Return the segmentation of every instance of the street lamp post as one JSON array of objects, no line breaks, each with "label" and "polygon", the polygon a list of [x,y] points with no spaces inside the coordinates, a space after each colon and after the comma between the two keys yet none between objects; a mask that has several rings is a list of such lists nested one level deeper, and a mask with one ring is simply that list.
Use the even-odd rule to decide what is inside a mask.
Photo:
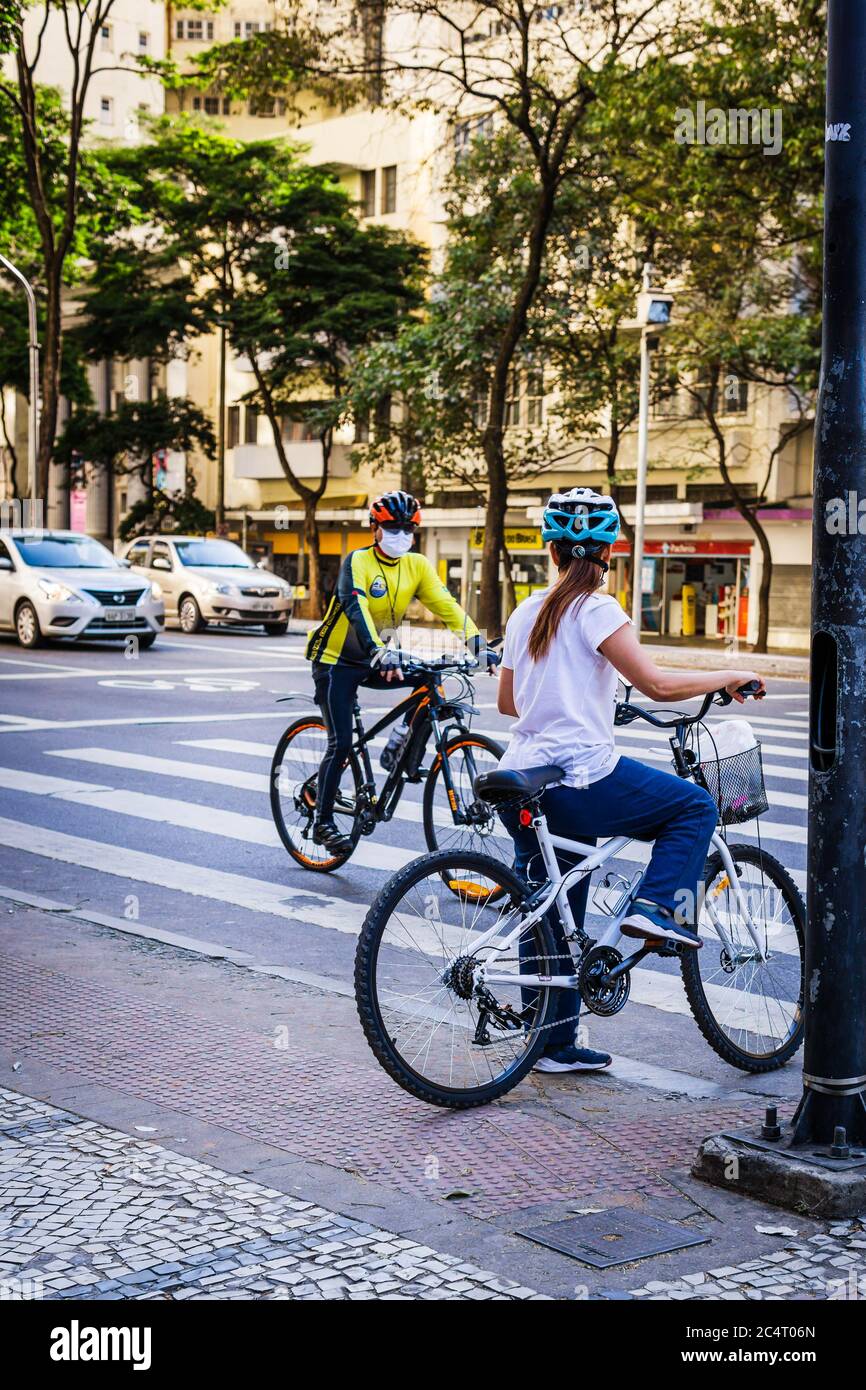
[{"label": "street lamp post", "polygon": [[39,386],[39,354],[36,303],[33,288],[22,272],[0,252],[0,263],[17,279],[24,289],[27,298],[29,331],[28,344],[29,368],[29,383],[28,465],[31,500],[31,525],[36,525],[36,493],[37,485],[36,472],[39,420],[38,390]]},{"label": "street lamp post", "polygon": [[656,333],[669,322],[673,298],[669,293],[650,289],[652,267],[648,263],[643,266],[642,290],[638,298],[637,325],[641,330],[636,502],[632,564],[632,620],[636,635],[640,638],[642,623],[642,577],[648,461],[648,434],[651,354],[657,342]]}]

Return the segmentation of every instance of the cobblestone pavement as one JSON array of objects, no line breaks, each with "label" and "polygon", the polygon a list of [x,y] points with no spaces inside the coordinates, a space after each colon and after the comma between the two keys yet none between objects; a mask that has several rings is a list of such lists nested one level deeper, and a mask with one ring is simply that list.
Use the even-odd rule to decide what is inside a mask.
[{"label": "cobblestone pavement", "polygon": [[[460,1259],[192,1159],[7,1090],[0,1094],[0,1299],[176,1300],[251,1299],[543,1300],[547,1297]],[[793,1300],[857,1299],[866,1296],[866,1233],[858,1222],[845,1222],[803,1241],[792,1235],[783,1249],[757,1259],[665,1281],[656,1279],[616,1297],[653,1300]]]},{"label": "cobblestone pavement", "polygon": [[827,1234],[819,1233],[803,1240],[791,1237],[784,1249],[743,1263],[690,1274],[673,1281],[653,1280],[632,1292],[634,1297],[663,1301],[672,1300],[844,1300],[866,1298],[866,1231],[859,1221],[835,1223]]},{"label": "cobblestone pavement", "polygon": [[534,1300],[545,1296],[411,1240],[287,1195],[4,1089],[0,1103],[0,1298],[120,1300],[125,1299],[407,1299]]}]

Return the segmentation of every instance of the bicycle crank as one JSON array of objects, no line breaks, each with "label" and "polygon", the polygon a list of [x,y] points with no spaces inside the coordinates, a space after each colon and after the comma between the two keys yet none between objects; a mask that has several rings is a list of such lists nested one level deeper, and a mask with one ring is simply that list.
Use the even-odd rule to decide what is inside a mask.
[{"label": "bicycle crank", "polygon": [[594,947],[584,955],[578,968],[578,987],[582,998],[588,1009],[598,1015],[611,1016],[619,1012],[628,1000],[630,989],[630,970],[611,975],[615,968],[622,965],[623,957],[614,947]]}]

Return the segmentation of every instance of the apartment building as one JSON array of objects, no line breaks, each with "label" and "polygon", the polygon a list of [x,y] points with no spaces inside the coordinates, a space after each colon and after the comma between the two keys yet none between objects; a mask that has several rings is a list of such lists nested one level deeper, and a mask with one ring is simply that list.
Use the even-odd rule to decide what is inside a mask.
[{"label": "apartment building", "polygon": [[[115,0],[95,39],[93,74],[84,108],[86,122],[85,140],[136,143],[144,138],[143,118],[162,113],[165,103],[164,87],[158,77],[134,70],[138,57],[163,58],[166,52],[166,8],[162,0]],[[117,495],[110,497],[103,470],[88,472],[86,486],[67,492],[65,471],[57,466],[50,479],[47,513],[50,525],[72,524],[102,538],[109,537],[120,514],[136,497],[143,486],[135,479],[117,485]],[[60,9],[45,10],[37,5],[25,10],[24,33],[27,53],[38,56],[35,76],[40,84],[57,88],[68,101],[73,79],[73,62]],[[137,362],[105,363],[89,368],[91,390],[98,409],[109,409],[119,396],[143,398],[157,385],[168,389],[171,394],[184,393],[183,370],[171,370],[168,381],[163,371],[155,377],[148,362]],[[26,470],[28,414],[26,401],[7,390],[4,403],[7,426],[21,464]],[[183,457],[171,461],[175,476],[183,476]],[[89,41],[88,15],[83,18],[82,42]],[[14,69],[14,59],[9,54],[2,60],[7,71]],[[67,307],[67,319],[78,310],[72,300]],[[66,408],[65,402],[61,411],[61,425]]]}]

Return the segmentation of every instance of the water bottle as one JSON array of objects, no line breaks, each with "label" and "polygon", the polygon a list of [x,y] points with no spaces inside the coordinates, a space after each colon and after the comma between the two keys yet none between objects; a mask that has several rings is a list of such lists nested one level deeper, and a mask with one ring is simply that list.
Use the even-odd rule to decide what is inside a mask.
[{"label": "water bottle", "polygon": [[410,731],[408,723],[404,720],[400,725],[393,729],[380,756],[380,766],[388,772],[394,768],[406,744]]}]

